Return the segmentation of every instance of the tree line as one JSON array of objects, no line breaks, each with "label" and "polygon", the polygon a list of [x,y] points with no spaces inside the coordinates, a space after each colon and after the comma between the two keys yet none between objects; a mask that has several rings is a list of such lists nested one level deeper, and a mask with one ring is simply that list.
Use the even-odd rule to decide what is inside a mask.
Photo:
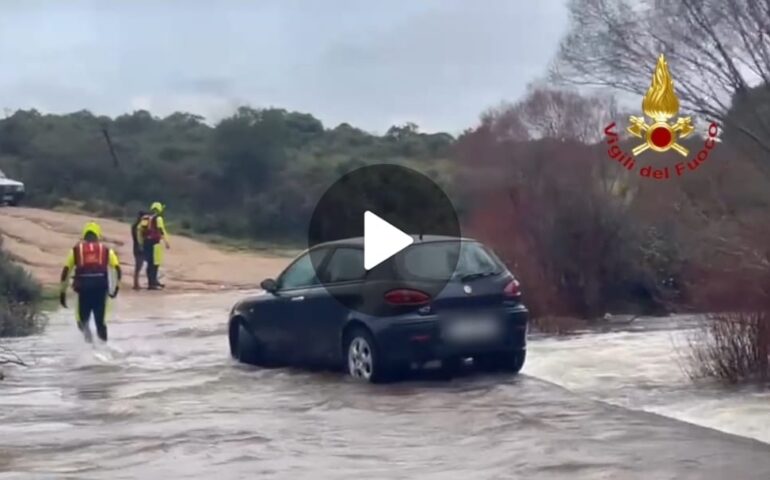
[{"label": "tree line", "polygon": [[277,109],[258,109],[243,107],[211,127],[200,116],[178,112],[162,119],[142,111],[110,118],[83,111],[65,115],[45,115],[33,110],[17,112],[0,121],[0,164],[7,173],[26,182],[29,204],[42,207],[72,207],[117,218],[130,218],[140,209],[157,200],[168,206],[168,217],[173,227],[205,234],[271,240],[303,241],[308,218],[318,197],[340,175],[360,166],[373,163],[393,163],[418,166],[440,180],[445,176],[442,164],[448,159],[454,140],[449,134],[424,134],[413,124],[394,126],[383,135],[375,135],[345,124],[328,129],[312,115]]}]

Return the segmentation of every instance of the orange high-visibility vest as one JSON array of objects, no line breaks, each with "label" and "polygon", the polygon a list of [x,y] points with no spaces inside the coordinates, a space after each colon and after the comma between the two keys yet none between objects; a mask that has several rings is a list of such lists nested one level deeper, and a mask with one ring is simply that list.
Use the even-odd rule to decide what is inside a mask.
[{"label": "orange high-visibility vest", "polygon": [[157,221],[158,217],[157,213],[149,216],[148,215],[145,223],[145,218],[142,219],[142,228],[143,238],[152,242],[159,242],[162,238],[163,234],[159,227]]},{"label": "orange high-visibility vest", "polygon": [[100,242],[88,242],[82,241],[75,246],[73,250],[75,262],[74,282],[73,285],[76,291],[87,289],[107,289],[109,284],[108,277],[109,255],[110,249]]}]

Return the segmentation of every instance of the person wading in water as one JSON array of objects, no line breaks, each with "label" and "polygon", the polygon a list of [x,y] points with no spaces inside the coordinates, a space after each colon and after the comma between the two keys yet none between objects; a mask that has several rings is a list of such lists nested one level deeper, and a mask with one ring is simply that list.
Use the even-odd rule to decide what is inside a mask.
[{"label": "person wading in water", "polygon": [[[83,334],[87,342],[92,342],[92,336],[89,324],[90,318],[93,314],[98,337],[106,343],[108,337],[106,321],[108,298],[114,298],[118,295],[121,276],[121,271],[118,257],[114,250],[107,247],[102,241],[102,233],[101,228],[96,222],[90,222],[85,225],[81,241],[70,250],[61,273],[60,305],[67,309],[66,292],[69,285],[70,274],[72,277],[72,288],[77,294],[76,318],[78,327]],[[117,279],[114,292],[110,292],[110,269],[114,270]]]},{"label": "person wading in water", "polygon": [[159,268],[163,261],[163,249],[160,243],[163,242],[166,249],[170,248],[167,232],[162,214],[165,208],[160,202],[155,202],[150,206],[151,213],[145,223],[144,219],[140,225],[140,230],[142,233],[142,242],[145,259],[147,266],[148,289],[153,290],[163,289],[165,285],[161,284],[158,279]]}]

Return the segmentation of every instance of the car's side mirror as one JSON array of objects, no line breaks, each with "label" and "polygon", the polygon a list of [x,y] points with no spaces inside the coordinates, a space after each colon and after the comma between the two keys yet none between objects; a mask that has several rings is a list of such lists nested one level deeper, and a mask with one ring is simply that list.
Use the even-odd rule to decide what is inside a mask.
[{"label": "car's side mirror", "polygon": [[270,293],[274,293],[278,290],[278,286],[277,282],[273,279],[269,278],[264,280],[260,283],[261,288]]}]

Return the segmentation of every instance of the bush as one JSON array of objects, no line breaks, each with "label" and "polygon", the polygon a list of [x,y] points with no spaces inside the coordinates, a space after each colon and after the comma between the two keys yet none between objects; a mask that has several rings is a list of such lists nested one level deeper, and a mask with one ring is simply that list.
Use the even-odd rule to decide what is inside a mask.
[{"label": "bush", "polygon": [[0,337],[23,336],[38,333],[44,328],[46,320],[45,316],[41,314],[40,309],[43,295],[41,286],[21,267],[13,263],[9,255],[2,250],[2,239],[0,239]]},{"label": "bush", "polygon": [[[642,314],[665,313],[664,299],[671,296],[664,281],[672,276],[670,269],[676,266],[675,255],[663,249],[671,243],[651,226],[629,220],[632,210],[625,199],[606,187],[602,172],[601,150],[575,142],[547,140],[512,143],[490,159],[491,173],[479,166],[478,148],[461,160],[470,164],[462,174],[462,186],[470,200],[465,224],[471,234],[493,247],[520,278],[527,293],[527,302],[534,316],[576,317],[590,319],[600,317],[607,312]],[[477,140],[480,135],[477,131],[476,139],[465,137],[462,141]]]},{"label": "bush", "polygon": [[692,378],[714,378],[731,383],[749,380],[767,381],[770,375],[770,311],[755,311],[753,312],[734,312],[709,315],[689,341],[690,357],[689,373]]},{"label": "bush", "polygon": [[723,221],[717,222],[719,235],[712,233],[701,238],[699,248],[712,253],[707,262],[701,261],[685,270],[685,280],[690,286],[687,300],[692,310],[713,312],[691,338],[689,344],[689,375],[694,378],[708,377],[731,383],[770,380],[770,264],[770,227],[765,213],[738,223],[732,228],[726,228]]},{"label": "bush", "polygon": [[457,143],[458,166],[455,182],[464,205],[464,226],[468,233],[493,247],[521,280],[533,317],[549,317],[548,325],[559,319],[560,328],[568,328],[566,318],[596,319],[608,312],[649,315],[667,313],[670,302],[679,296],[677,281],[681,267],[678,237],[665,226],[670,204],[661,205],[646,219],[642,214],[650,196],[655,200],[661,195],[654,193],[643,197],[639,177],[608,161],[606,145],[597,142],[601,129],[612,115],[612,105],[604,101],[573,93],[535,88],[519,103],[489,111],[478,127],[465,133]]}]

